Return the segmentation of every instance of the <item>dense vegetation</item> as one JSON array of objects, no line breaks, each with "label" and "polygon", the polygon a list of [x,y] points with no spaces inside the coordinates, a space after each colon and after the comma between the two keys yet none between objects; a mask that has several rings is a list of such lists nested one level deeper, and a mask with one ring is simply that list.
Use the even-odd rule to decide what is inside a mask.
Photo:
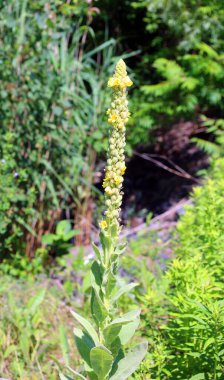
[{"label": "dense vegetation", "polygon": [[[65,2],[61,0],[3,0],[0,5],[0,200],[0,379],[59,379],[59,372],[75,377],[66,370],[70,367],[82,373],[82,362],[73,342],[72,332],[74,321],[68,309],[77,310],[84,318],[90,314],[89,300],[93,297],[94,286],[90,274],[91,261],[95,254],[90,246],[91,240],[98,242],[99,222],[105,209],[102,185],[109,131],[106,113],[110,100],[110,92],[106,84],[119,58],[124,58],[134,85],[129,94],[130,119],[127,125],[126,155],[130,158],[137,152],[147,151],[163,144],[163,137],[170,130],[180,134],[184,125],[189,121],[193,126],[188,145],[206,153],[210,166],[198,173],[199,186],[195,187],[190,197],[190,204],[181,211],[176,226],[172,225],[167,233],[150,227],[151,210],[142,210],[142,215],[148,215],[140,232],[134,228],[130,233],[133,221],[127,219],[134,211],[124,212],[122,217],[131,238],[125,254],[121,256],[121,266],[116,278],[121,289],[127,289],[127,294],[121,292],[117,307],[121,315],[129,310],[142,309],[140,329],[133,342],[139,347],[142,341],[148,341],[148,353],[137,371],[130,378],[148,380],[210,380],[224,379],[224,360],[223,241],[224,189],[223,133],[224,123],[224,9],[220,0],[121,0],[73,0]],[[100,281],[99,299],[104,299],[104,280]],[[174,170],[179,158],[174,155],[170,161]],[[102,368],[98,368],[99,376],[90,378],[101,380]],[[164,146],[165,155],[170,159],[170,153]],[[101,228],[102,249],[106,250],[102,234]],[[110,349],[114,356],[117,351],[111,345]],[[105,271],[103,260],[100,274]],[[126,352],[122,344],[122,356]],[[130,324],[130,318],[124,324]]]}]

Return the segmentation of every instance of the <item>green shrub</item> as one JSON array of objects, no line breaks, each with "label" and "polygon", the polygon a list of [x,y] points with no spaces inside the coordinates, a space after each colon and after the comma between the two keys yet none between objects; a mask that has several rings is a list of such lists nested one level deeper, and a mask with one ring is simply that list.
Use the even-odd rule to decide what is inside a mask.
[{"label": "green shrub", "polygon": [[199,3],[193,0],[173,0],[169,1],[163,0],[142,0],[132,3],[135,10],[142,13],[142,22],[144,22],[148,37],[143,39],[142,46],[144,53],[142,62],[138,64],[140,84],[143,94],[139,104],[138,113],[148,117],[147,123],[153,127],[158,126],[167,126],[181,120],[192,120],[199,121],[199,114],[209,115],[212,119],[223,115],[223,89],[221,85],[223,78],[223,40],[224,30],[223,26],[224,14],[222,5],[219,0],[203,1]]},{"label": "green shrub", "polygon": [[[109,40],[96,48],[90,23],[92,16],[90,5],[84,0],[67,5],[62,1],[51,1],[47,3],[43,0],[33,1],[10,1],[1,3],[0,24],[1,36],[0,99],[1,103],[0,118],[1,127],[0,136],[0,150],[2,158],[7,159],[3,155],[12,155],[14,171],[20,173],[15,185],[8,183],[9,179],[5,173],[0,182],[5,189],[10,187],[10,202],[6,201],[9,194],[3,196],[6,200],[3,205],[5,215],[0,222],[4,224],[5,234],[1,244],[1,254],[6,256],[10,252],[19,251],[23,255],[24,245],[17,245],[16,234],[26,242],[26,252],[29,257],[34,256],[35,250],[41,243],[41,239],[45,229],[54,228],[54,224],[65,210],[73,217],[75,212],[75,223],[79,224],[94,191],[93,182],[96,154],[104,151],[106,146],[105,137],[107,132],[101,111],[105,106],[107,99],[103,90],[103,84],[111,69],[111,60],[114,53],[115,40]],[[12,150],[5,141],[9,133]],[[95,60],[97,56],[101,61],[100,67]],[[16,232],[12,233],[10,225]]]},{"label": "green shrub", "polygon": [[193,205],[187,206],[185,213],[181,218],[177,226],[177,233],[178,245],[176,249],[178,256],[184,259],[189,260],[196,255],[199,257],[204,266],[206,266],[215,271],[217,278],[223,278],[223,272],[224,268],[223,263],[224,235],[224,227],[223,223],[224,211],[223,203],[224,183],[223,175],[224,169],[224,163],[223,159],[217,159],[212,165],[210,177],[203,186],[195,188],[193,194]]},{"label": "green shrub", "polygon": [[202,186],[194,189],[192,196],[192,205],[186,207],[185,213],[180,217],[175,234],[175,238],[173,242],[176,258],[171,261],[165,274],[161,277],[148,276],[151,280],[146,287],[144,292],[139,294],[140,288],[136,288],[136,297],[139,301],[143,311],[142,316],[145,328],[140,332],[149,338],[149,352],[136,375],[147,379],[147,368],[150,369],[151,379],[168,379],[172,380],[183,379],[193,380],[198,379],[211,380],[223,378],[224,355],[224,327],[223,272],[223,221],[224,211],[223,200],[224,182],[223,178],[224,166],[224,159],[218,159],[212,163],[208,178]]},{"label": "green shrub", "polygon": [[[64,292],[56,284],[46,278],[41,277],[42,283],[34,282],[30,283],[25,280],[22,281],[8,276],[1,276],[0,287],[0,306],[1,310],[0,317],[0,373],[2,378],[8,379],[29,380],[39,380],[45,378],[52,380],[58,380],[58,367],[69,359],[70,353],[66,348],[67,346],[66,341],[68,341],[70,348],[74,346],[73,341],[73,337],[68,328],[70,321],[69,307],[65,307]],[[74,356],[74,347],[72,360],[78,363],[78,358]],[[69,305],[75,301],[69,296]],[[61,327],[65,322],[67,325],[65,329]],[[79,303],[75,303],[76,307]]]}]

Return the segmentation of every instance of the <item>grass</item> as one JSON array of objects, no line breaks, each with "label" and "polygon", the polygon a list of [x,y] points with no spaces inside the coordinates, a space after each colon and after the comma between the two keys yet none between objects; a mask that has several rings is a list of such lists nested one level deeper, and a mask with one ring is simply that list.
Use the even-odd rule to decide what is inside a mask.
[{"label": "grass", "polygon": [[[72,338],[73,321],[69,310],[72,302],[75,309],[78,305],[73,301],[68,304],[64,295],[56,285],[52,286],[51,281],[47,280],[35,282],[23,282],[5,277],[1,279],[0,288],[0,306],[1,310],[0,319],[0,372],[3,377],[9,379],[33,380],[46,379],[51,380],[58,379],[58,369],[60,365],[64,365],[76,360],[76,349]],[[66,329],[61,327],[66,325]]]}]

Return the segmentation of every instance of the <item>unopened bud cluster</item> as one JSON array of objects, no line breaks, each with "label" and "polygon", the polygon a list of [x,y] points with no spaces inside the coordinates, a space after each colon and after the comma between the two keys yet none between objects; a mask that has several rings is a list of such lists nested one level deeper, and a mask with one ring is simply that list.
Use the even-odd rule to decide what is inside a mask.
[{"label": "unopened bud cluster", "polygon": [[103,186],[105,189],[106,204],[105,219],[100,222],[100,227],[105,230],[106,230],[109,224],[114,223],[119,224],[119,217],[122,198],[122,192],[121,192],[124,174],[126,169],[124,152],[125,144],[125,125],[129,118],[130,114],[128,110],[128,102],[126,96],[126,88],[132,85],[132,82],[127,75],[126,66],[123,60],[119,60],[116,66],[115,73],[112,78],[109,79],[108,84],[113,90],[111,107],[107,111],[109,125],[110,123],[112,127],[109,142],[108,157],[106,171]]}]

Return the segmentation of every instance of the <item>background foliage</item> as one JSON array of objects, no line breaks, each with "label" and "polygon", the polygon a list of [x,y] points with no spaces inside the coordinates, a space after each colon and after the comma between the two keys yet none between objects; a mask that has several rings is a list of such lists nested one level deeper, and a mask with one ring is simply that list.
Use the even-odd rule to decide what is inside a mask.
[{"label": "background foliage", "polygon": [[64,255],[73,244],[89,244],[91,235],[102,209],[101,196],[101,182],[107,143],[108,129],[104,114],[108,104],[108,92],[105,85],[118,57],[124,56],[135,85],[130,97],[131,119],[127,129],[128,142],[127,151],[131,158],[135,149],[145,149],[149,144],[156,143],[156,129],[165,132],[177,124],[191,121],[204,134],[192,140],[210,156],[211,168],[203,185],[194,190],[191,200],[192,204],[186,208],[171,239],[143,231],[136,236],[122,262],[119,284],[134,280],[139,283],[133,295],[128,294],[121,298],[120,306],[123,310],[137,304],[142,310],[142,323],[139,335],[146,337],[149,343],[149,353],[133,379],[179,380],[222,379],[224,370],[223,305],[223,199],[224,183],[223,142],[224,110],[223,106],[224,46],[224,9],[220,0],[138,0],[61,1],[2,0],[0,6],[0,259],[0,302],[1,306],[0,327],[0,375],[6,378],[31,379],[57,379],[59,369],[65,365],[79,366],[77,355],[71,357],[69,347],[74,349],[71,337],[61,326],[70,323],[69,308],[80,309],[85,316],[89,314],[85,302],[90,295],[89,261],[93,254],[81,248],[72,253]]},{"label": "background foliage", "polygon": [[[131,99],[132,119],[128,128],[128,153],[139,144],[148,144],[152,139],[152,129],[163,126],[167,128],[176,122],[190,120],[208,130],[202,115],[210,118],[211,124],[223,118],[223,90],[221,85],[223,78],[223,24],[224,12],[219,1],[200,2],[194,1],[133,1],[127,0],[119,2],[103,1],[75,1],[65,4],[61,0],[45,2],[41,0],[34,3],[28,0],[2,1],[0,19],[1,41],[1,88],[0,93],[1,109],[0,113],[1,129],[0,150],[3,161],[9,156],[7,162],[17,174],[17,179],[9,183],[6,178],[3,182],[12,194],[11,201],[7,200],[9,192],[3,194],[4,218],[8,220],[0,232],[5,239],[1,255],[19,251],[30,257],[34,256],[36,248],[40,246],[43,233],[54,232],[56,221],[66,216],[77,228],[81,227],[82,235],[77,241],[88,243],[92,223],[96,215],[93,204],[100,197],[95,185],[99,179],[94,175],[101,166],[99,159],[104,154],[106,147],[107,127],[104,116],[107,103],[105,84],[116,56],[125,51],[129,58],[127,62],[134,72],[135,87]],[[22,235],[24,246],[16,244]],[[9,139],[14,151],[6,144]]]}]

